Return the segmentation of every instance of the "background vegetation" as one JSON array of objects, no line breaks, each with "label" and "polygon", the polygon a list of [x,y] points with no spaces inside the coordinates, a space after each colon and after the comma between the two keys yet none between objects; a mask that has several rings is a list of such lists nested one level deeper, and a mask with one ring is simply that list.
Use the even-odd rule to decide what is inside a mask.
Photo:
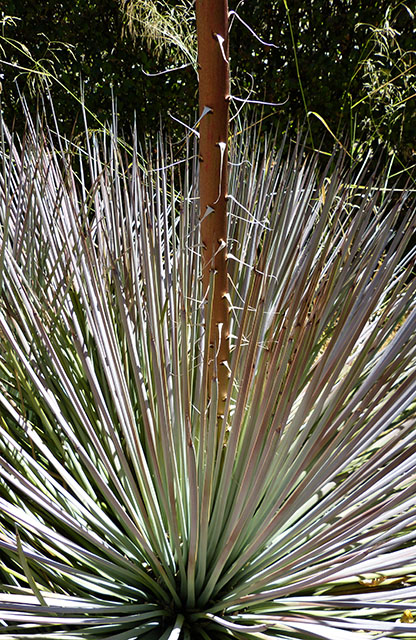
[{"label": "background vegetation", "polygon": [[[278,118],[295,126],[307,120],[311,141],[318,147],[328,127],[338,137],[348,137],[355,150],[363,144],[384,142],[407,167],[414,159],[415,96],[416,92],[415,19],[411,3],[380,0],[370,3],[359,0],[290,0],[230,1],[230,10],[237,10],[241,20],[233,19],[230,45],[233,91],[236,96],[282,104],[264,108],[265,126]],[[129,129],[135,116],[141,131],[151,132],[159,129],[162,110],[166,129],[175,130],[178,126],[175,120],[166,117],[166,111],[187,122],[193,117],[197,102],[197,83],[193,64],[175,72],[156,76],[147,75],[182,65],[192,59],[192,39],[183,35],[173,46],[163,47],[148,30],[141,38],[136,19],[141,16],[149,26],[155,18],[155,10],[164,16],[164,28],[173,21],[188,26],[187,33],[195,31],[192,3],[175,0],[160,2],[119,2],[115,0],[63,0],[58,3],[46,0],[39,5],[31,0],[6,0],[3,16],[16,16],[16,22],[3,25],[2,48],[4,87],[6,119],[20,118],[15,80],[19,75],[19,84],[33,103],[38,99],[38,87],[46,81],[38,72],[44,69],[59,81],[48,80],[62,130],[71,131],[80,106],[73,96],[79,96],[82,82],[87,107],[103,122],[111,117],[111,92],[117,99],[120,127]],[[242,22],[247,22],[265,43],[258,42]],[[18,72],[10,63],[20,65]]]}]

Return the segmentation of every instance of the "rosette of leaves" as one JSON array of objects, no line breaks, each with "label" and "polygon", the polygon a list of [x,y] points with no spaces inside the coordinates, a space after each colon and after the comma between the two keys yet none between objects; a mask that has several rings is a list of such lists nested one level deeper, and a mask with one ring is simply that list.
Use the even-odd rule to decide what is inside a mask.
[{"label": "rosette of leaves", "polygon": [[118,144],[116,135],[92,139],[83,150],[30,125],[22,145],[2,124],[1,216],[0,397],[0,636],[5,639],[105,640],[152,639],[340,639],[414,637],[415,571],[415,314],[414,252],[408,244],[416,225],[413,193],[394,191],[385,176],[368,177],[364,166],[350,172],[336,153],[322,176],[299,144],[289,154],[259,141],[252,128],[232,140],[229,209],[230,379],[224,414],[217,420],[217,380],[207,356],[215,273],[206,296],[202,298],[196,152],[190,147],[185,158],[169,158],[160,139],[144,168]]}]

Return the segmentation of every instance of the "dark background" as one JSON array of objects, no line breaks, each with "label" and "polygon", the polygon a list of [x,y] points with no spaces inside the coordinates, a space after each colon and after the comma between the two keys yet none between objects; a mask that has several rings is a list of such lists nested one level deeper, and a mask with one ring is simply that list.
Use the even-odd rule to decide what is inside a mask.
[{"label": "dark background", "polygon": [[[246,0],[238,5],[238,13],[264,41],[275,43],[276,49],[258,42],[238,20],[234,21],[230,37],[230,46],[233,93],[243,98],[252,87],[251,99],[286,103],[279,107],[256,107],[258,118],[263,117],[265,129],[279,120],[294,130],[303,122],[309,132],[309,143],[319,147],[324,136],[333,141],[328,129],[353,149],[382,143],[407,167],[414,161],[416,69],[411,67],[415,62],[415,21],[410,4],[378,1],[325,0],[300,1]],[[134,39],[126,26],[126,19],[117,0],[41,0],[7,0],[2,14],[19,18],[15,25],[3,24],[0,56],[3,61],[20,65],[23,71],[2,63],[3,82],[2,107],[7,122],[18,128],[24,123],[15,83],[23,91],[31,108],[36,106],[45,83],[35,71],[46,67],[55,78],[49,84],[61,130],[67,134],[83,126],[78,99],[83,85],[86,105],[101,123],[111,119],[112,90],[117,101],[117,111],[120,128],[128,132],[135,116],[140,133],[151,134],[159,129],[162,116],[164,128],[174,135],[183,135],[183,130],[168,116],[167,111],[190,124],[194,120],[197,101],[197,78],[193,67],[156,77],[147,77],[142,70],[153,73],[178,65],[172,48],[157,59],[140,38]],[[89,118],[88,126],[100,128],[99,122]],[[165,3],[174,11],[176,2],[169,0]],[[317,113],[325,122],[312,115],[307,116],[308,111]],[[243,113],[247,113],[254,108],[244,107]],[[235,8],[237,2],[230,2],[230,9]],[[21,44],[28,48],[26,53],[21,50]]]}]

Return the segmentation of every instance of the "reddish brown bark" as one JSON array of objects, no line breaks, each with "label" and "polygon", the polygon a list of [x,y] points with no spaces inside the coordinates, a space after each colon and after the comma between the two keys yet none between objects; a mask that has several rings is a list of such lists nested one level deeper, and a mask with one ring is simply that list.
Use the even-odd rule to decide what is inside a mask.
[{"label": "reddish brown bark", "polygon": [[[227,392],[228,380],[228,368],[223,364],[228,361],[229,351],[228,335],[229,331],[229,307],[227,297],[228,286],[227,277],[227,227],[226,204],[228,172],[229,75],[228,30],[228,0],[196,0],[196,11],[198,46],[199,82],[199,104],[200,116],[208,107],[211,111],[201,119],[199,128],[200,134],[200,202],[202,252],[203,260],[203,286],[205,294],[209,286],[211,271],[215,271],[215,284],[210,339],[210,360],[213,364],[215,354],[217,354],[220,413]],[[212,376],[214,369],[211,363],[210,372]]]}]

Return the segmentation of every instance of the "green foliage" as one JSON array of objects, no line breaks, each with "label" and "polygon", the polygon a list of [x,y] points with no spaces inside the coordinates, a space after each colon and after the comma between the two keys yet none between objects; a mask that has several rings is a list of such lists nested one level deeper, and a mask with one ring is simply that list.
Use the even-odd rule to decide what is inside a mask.
[{"label": "green foliage", "polygon": [[189,0],[181,0],[172,6],[165,2],[150,0],[123,0],[122,5],[127,21],[128,27],[134,38],[139,34],[147,44],[147,48],[159,59],[166,49],[178,62],[189,62],[196,70],[197,60],[197,46],[196,39],[194,9]]},{"label": "green foliage", "polygon": [[[313,143],[319,147],[328,127],[339,140],[349,136],[351,152],[362,153],[370,144],[375,150],[380,142],[394,152],[406,167],[414,161],[415,95],[414,15],[406,2],[347,0],[304,2],[300,0],[266,0],[235,2],[229,5],[267,43],[273,43],[273,47],[259,43],[241,21],[233,17],[230,38],[232,93],[238,97],[284,104],[280,107],[265,107],[265,126],[277,118],[289,123],[291,135],[307,118]],[[81,109],[74,96],[80,96],[81,81],[87,106],[100,122],[112,121],[111,91],[116,96],[120,126],[128,131],[136,113],[139,131],[153,132],[159,128],[160,114],[168,112],[187,123],[196,109],[196,81],[193,7],[188,0],[175,0],[128,2],[85,0],[55,2],[43,1],[41,8],[28,0],[6,0],[5,14],[19,18],[15,29],[8,25],[3,34],[4,59],[18,65],[30,75],[20,74],[21,84],[25,78],[31,88],[39,70],[45,69],[57,78],[61,86],[52,85],[54,105],[63,129],[69,134]],[[13,85],[16,70],[4,65],[4,109],[8,120],[21,115]],[[193,63],[185,69],[157,76],[144,75],[178,67],[187,62]],[[178,125],[164,116],[165,128],[173,129]],[[10,38],[21,44],[20,51],[10,44]],[[233,114],[242,104],[232,103]]]},{"label": "green foliage", "polygon": [[207,358],[215,273],[205,300],[202,296],[196,151],[188,141],[184,154],[170,157],[159,139],[145,167],[138,166],[136,151],[128,155],[114,135],[93,136],[85,149],[30,124],[23,145],[2,125],[0,188],[1,235],[0,364],[0,569],[1,575],[0,636],[5,640],[107,640],[332,639],[383,638],[414,638],[411,610],[416,608],[414,546],[416,339],[416,281],[412,272],[415,253],[407,251],[416,223],[413,194],[393,192],[386,176],[368,179],[365,165],[346,170],[341,156],[333,155],[326,173],[319,175],[316,156],[307,157],[299,144],[288,156],[270,140],[261,145],[255,128],[233,135],[229,197],[230,377],[224,417],[217,423],[217,381]]},{"label": "green foliage", "polygon": [[25,126],[14,81],[17,76],[21,88],[33,109],[40,94],[31,98],[28,94],[35,86],[34,81],[38,78],[42,81],[46,77],[61,128],[69,135],[75,125],[77,133],[84,131],[79,97],[82,95],[89,110],[102,124],[112,119],[112,92],[117,100],[117,110],[120,117],[120,125],[128,130],[135,118],[139,130],[150,134],[160,128],[160,114],[168,108],[176,115],[192,111],[196,102],[196,87],[194,70],[186,70],[181,74],[168,74],[159,79],[145,75],[176,64],[171,54],[167,54],[159,61],[144,47],[136,45],[126,29],[119,3],[114,0],[78,0],[74,2],[65,1],[60,3],[45,1],[39,6],[28,0],[6,0],[5,14],[17,17],[16,26],[6,25],[1,42],[4,50],[3,63],[4,82],[3,93],[6,98],[2,106],[9,122],[15,117],[20,127]]},{"label": "green foliage", "polygon": [[[243,26],[237,23],[233,27],[231,42],[234,78],[247,89],[253,88],[253,97],[271,102],[289,101],[277,112],[283,116],[289,114],[296,126],[306,120],[308,111],[318,113],[338,138],[349,134],[352,150],[356,144],[377,146],[380,141],[398,152],[405,163],[411,161],[414,150],[413,138],[415,106],[415,77],[411,70],[416,62],[414,47],[415,16],[403,1],[393,5],[388,1],[367,2],[346,0],[331,2],[316,0],[312,2],[293,0],[287,5],[282,1],[252,3],[246,0],[239,7],[238,12],[257,32],[265,41],[274,43],[277,49],[261,45],[254,47],[252,37]],[[324,132],[321,121],[310,117],[309,122],[315,144],[319,144]]]},{"label": "green foliage", "polygon": [[363,97],[350,107],[352,112],[363,102],[367,102],[367,113],[362,125],[376,142],[387,145],[391,152],[403,152],[405,158],[411,157],[414,152],[414,147],[410,137],[410,131],[415,125],[416,65],[416,55],[414,50],[407,51],[402,48],[402,32],[393,26],[397,20],[400,26],[398,7],[402,12],[407,11],[414,23],[414,14],[402,3],[395,7],[389,7],[379,26],[358,23],[355,29],[365,29],[369,35],[368,41],[356,71],[357,78],[361,78]]}]

